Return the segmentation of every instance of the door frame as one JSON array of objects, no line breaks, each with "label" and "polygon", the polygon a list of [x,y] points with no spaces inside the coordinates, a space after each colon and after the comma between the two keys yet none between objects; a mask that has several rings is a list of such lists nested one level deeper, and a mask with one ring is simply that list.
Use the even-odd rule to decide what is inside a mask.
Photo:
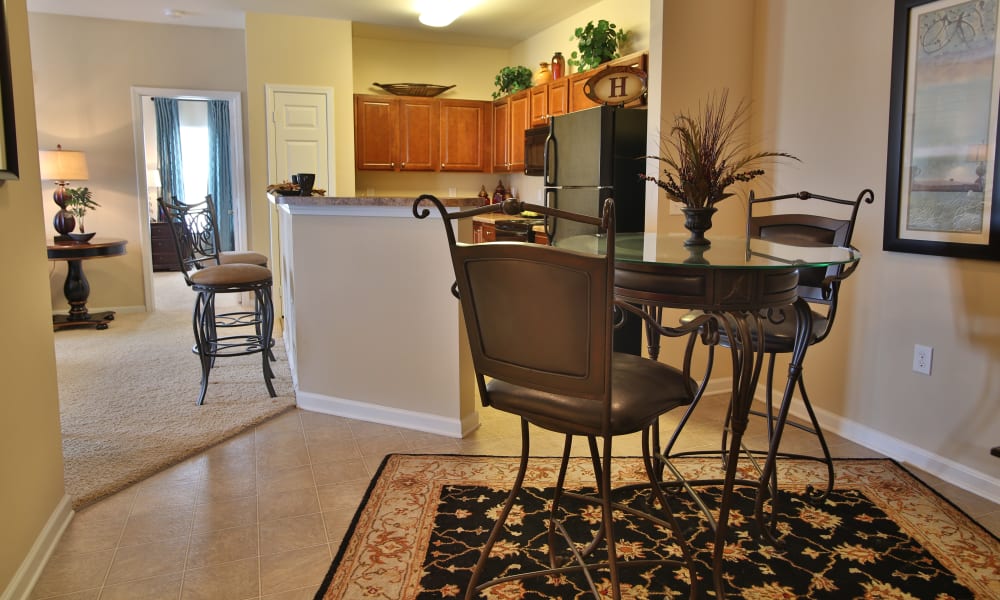
[{"label": "door frame", "polygon": [[145,303],[145,311],[150,312],[155,311],[155,297],[153,285],[152,253],[149,222],[148,192],[146,170],[142,97],[161,96],[185,100],[224,100],[228,102],[230,121],[231,163],[233,203],[233,225],[235,250],[241,251],[247,248],[246,205],[246,179],[244,161],[242,91],[228,91],[141,87],[131,86],[134,147],[139,195],[139,237],[142,256]]}]

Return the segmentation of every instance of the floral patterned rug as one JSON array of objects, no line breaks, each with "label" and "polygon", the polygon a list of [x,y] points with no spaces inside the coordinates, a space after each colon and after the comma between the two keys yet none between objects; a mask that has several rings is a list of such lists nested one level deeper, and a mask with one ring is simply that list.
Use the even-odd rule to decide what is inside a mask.
[{"label": "floral patterned rug", "polygon": [[[825,480],[824,467],[812,461],[782,460],[779,466],[783,493],[779,526],[781,546],[769,545],[758,539],[752,517],[753,491],[739,487],[724,559],[729,597],[771,600],[799,598],[933,599],[1000,598],[1000,541],[893,461],[868,459],[836,460],[837,487],[825,502],[814,504],[805,497],[806,484]],[[479,456],[391,455],[384,461],[315,599],[320,600],[371,598],[408,600],[464,597],[466,582],[517,470],[517,459]],[[546,564],[546,505],[558,468],[558,458],[532,459],[524,489],[486,568],[485,580],[503,571],[534,570]],[[688,598],[689,588],[687,570],[665,567],[621,567],[623,598]],[[694,551],[704,597],[713,597],[710,571],[712,536],[704,517],[684,493],[673,492],[670,502]],[[486,589],[483,598],[588,598],[588,588],[582,576],[573,575],[519,580]],[[645,523],[626,525],[616,525],[619,552],[625,560],[677,555],[678,551],[669,534]],[[600,513],[586,504],[565,504],[574,512],[568,526],[576,540],[585,541]],[[701,479],[721,477],[717,459],[689,458],[677,461],[686,478]],[[612,480],[616,486],[642,482],[644,475],[639,459],[616,459]],[[593,481],[589,460],[573,459],[566,486],[584,489]],[[621,493],[617,499],[626,503],[645,503],[644,495],[633,490]],[[599,589],[607,589],[606,573],[594,574]],[[719,496],[708,489],[709,506]]]}]

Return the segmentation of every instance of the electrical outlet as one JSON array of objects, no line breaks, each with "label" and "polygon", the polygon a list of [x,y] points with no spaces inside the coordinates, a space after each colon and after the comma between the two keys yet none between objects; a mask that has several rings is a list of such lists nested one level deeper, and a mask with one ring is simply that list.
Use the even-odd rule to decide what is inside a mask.
[{"label": "electrical outlet", "polygon": [[913,363],[913,371],[927,375],[931,375],[932,357],[933,350],[932,347],[917,344],[914,348]]},{"label": "electrical outlet", "polygon": [[449,187],[448,189],[448,193],[449,197],[453,198],[457,196],[457,189],[454,187]]}]

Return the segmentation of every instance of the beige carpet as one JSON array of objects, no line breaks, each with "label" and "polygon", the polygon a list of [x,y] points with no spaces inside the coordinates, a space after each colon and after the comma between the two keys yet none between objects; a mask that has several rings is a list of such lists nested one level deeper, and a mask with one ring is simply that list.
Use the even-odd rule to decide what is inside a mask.
[{"label": "beige carpet", "polygon": [[195,295],[183,286],[179,273],[157,273],[157,311],[153,313],[119,314],[106,331],[87,328],[56,331],[55,344],[61,413],[66,491],[77,509],[129,485],[295,406],[295,400],[290,371],[281,341],[277,340],[274,387],[279,396],[270,398],[264,385],[259,355],[218,359],[212,372],[204,406],[195,405],[200,385],[200,368],[197,356],[191,353],[193,335],[189,316]]}]

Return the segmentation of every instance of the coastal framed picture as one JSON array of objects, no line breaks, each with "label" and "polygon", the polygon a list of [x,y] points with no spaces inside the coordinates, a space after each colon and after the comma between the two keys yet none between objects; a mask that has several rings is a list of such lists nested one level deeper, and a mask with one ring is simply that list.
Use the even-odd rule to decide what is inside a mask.
[{"label": "coastal framed picture", "polygon": [[2,129],[0,133],[0,181],[5,180],[17,179],[19,175],[16,143],[11,66],[11,62],[5,5],[0,1],[0,125]]},{"label": "coastal framed picture", "polygon": [[997,201],[997,133],[1000,92],[999,0],[895,0],[886,198],[883,244],[884,250],[967,258],[1000,260],[1000,205]]}]

